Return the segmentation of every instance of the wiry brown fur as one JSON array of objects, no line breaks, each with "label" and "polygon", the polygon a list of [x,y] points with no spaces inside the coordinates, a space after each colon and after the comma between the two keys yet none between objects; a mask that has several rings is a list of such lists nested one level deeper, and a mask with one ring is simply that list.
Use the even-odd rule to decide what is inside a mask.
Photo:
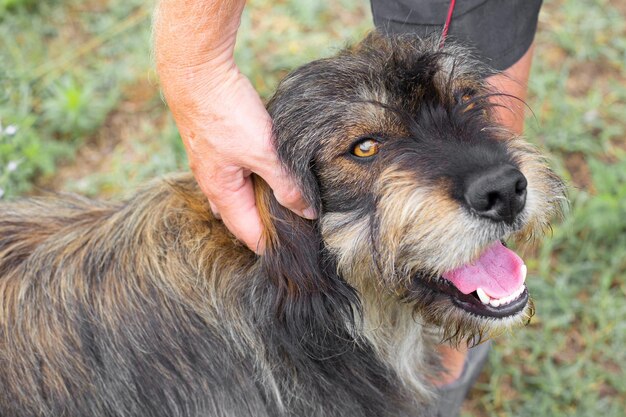
[{"label": "wiry brown fur", "polygon": [[[422,40],[408,36],[390,38],[374,33],[361,43],[335,57],[306,65],[285,78],[268,107],[274,120],[276,144],[281,160],[300,182],[306,198],[321,213],[318,222],[306,221],[278,205],[266,183],[255,177],[257,202],[266,231],[267,251],[260,258],[240,244],[213,215],[192,177],[187,174],[152,183],[123,203],[101,203],[70,196],[36,198],[1,204],[0,220],[0,416],[395,416],[426,415],[433,397],[429,379],[439,370],[434,346],[443,338],[459,344],[526,318],[529,309],[505,321],[474,316],[453,305],[449,298],[420,284],[473,259],[495,239],[522,239],[542,232],[562,199],[562,185],[536,151],[492,122],[483,69],[463,51],[452,46],[437,52],[437,40]],[[503,162],[515,164],[528,179],[528,205],[513,224],[502,224],[478,217],[455,197],[457,182],[469,168]],[[363,137],[377,137],[382,142],[380,154],[367,162],[348,155],[354,141]]]}]

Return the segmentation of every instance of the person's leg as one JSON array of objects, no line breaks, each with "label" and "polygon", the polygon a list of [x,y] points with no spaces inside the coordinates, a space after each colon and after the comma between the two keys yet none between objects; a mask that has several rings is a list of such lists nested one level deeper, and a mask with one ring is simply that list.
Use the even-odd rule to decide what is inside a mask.
[{"label": "person's leg", "polygon": [[[517,134],[523,134],[525,116],[528,81],[533,57],[534,46],[532,45],[521,58],[509,68],[498,74],[488,78],[489,83],[494,86],[494,89],[505,95],[494,97],[492,101],[498,105],[495,109],[496,116],[501,124]],[[438,349],[443,363],[446,368],[446,373],[439,378],[437,385],[442,386],[453,383],[460,377],[466,363],[468,350],[463,347],[457,349],[446,345],[440,345]]]},{"label": "person's leg", "polygon": [[466,346],[461,346],[457,348],[454,348],[448,345],[442,344],[438,346],[438,350],[442,364],[445,369],[444,373],[438,376],[436,381],[432,381],[438,386],[443,386],[451,383],[457,380],[460,376],[463,370],[467,355],[468,349]]},{"label": "person's leg", "polygon": [[[464,400],[487,360],[490,344],[487,343],[468,350],[466,347],[455,348],[445,345],[439,345],[438,349],[446,372],[437,380],[436,385],[440,387],[439,394],[440,400],[433,412],[436,417],[452,417],[457,416]],[[496,104],[495,115],[501,124],[517,134],[522,134],[524,127],[528,81],[533,57],[534,45],[531,45],[521,58],[507,69],[496,75],[489,77],[488,81],[501,96],[496,96],[491,100]]]},{"label": "person's leg", "polygon": [[[467,0],[456,4],[448,35],[450,40],[469,45],[484,63],[501,72],[488,78],[489,83],[502,95],[493,98],[493,103],[500,105],[495,108],[495,115],[501,124],[517,134],[521,134],[523,130],[528,82],[533,53],[533,42],[541,0]],[[478,376],[487,359],[490,344],[486,343],[470,349],[464,347],[454,348],[444,344],[437,347],[446,371],[433,381],[439,388],[440,399],[432,411],[433,415],[444,417],[454,417],[458,415],[465,396]],[[378,29],[391,34],[404,33],[415,33],[421,36],[441,33],[449,4],[449,0],[371,0],[374,22]]]},{"label": "person's leg", "polygon": [[465,398],[478,377],[488,358],[491,342],[486,342],[466,351],[462,364],[460,373],[456,378],[439,387],[439,400],[430,413],[435,417],[454,417],[458,415]]},{"label": "person's leg", "polygon": [[534,45],[531,45],[524,55],[515,63],[510,67],[501,73],[488,78],[489,83],[494,86],[495,90],[508,96],[502,96],[494,97],[493,101],[501,106],[496,108],[496,116],[501,124],[505,126],[515,133],[519,134],[523,133],[526,106],[525,101],[527,97],[527,88],[533,55]]}]

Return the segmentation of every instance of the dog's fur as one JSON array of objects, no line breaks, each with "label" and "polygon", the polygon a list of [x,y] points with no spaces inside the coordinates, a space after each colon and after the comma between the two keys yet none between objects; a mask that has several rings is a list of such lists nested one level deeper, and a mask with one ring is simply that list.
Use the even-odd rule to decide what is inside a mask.
[{"label": "dog's fur", "polygon": [[[537,152],[494,122],[484,70],[463,50],[450,45],[440,52],[437,40],[422,40],[409,36],[389,38],[373,32],[365,41],[333,57],[306,64],[286,77],[268,106],[274,121],[276,146],[282,162],[299,181],[306,198],[320,213],[319,221],[304,221],[279,205],[265,182],[255,177],[257,201],[266,231],[267,251],[260,257],[241,245],[212,213],[190,174],[155,182],[122,203],[100,203],[76,197],[36,198],[2,204],[0,208],[0,416],[35,416],[412,416],[425,414],[432,397],[429,381],[440,371],[435,346],[442,340],[475,342],[484,334],[527,319],[531,308],[507,320],[477,317],[455,306],[448,297],[420,284],[475,258],[491,241],[508,238],[524,240],[543,231],[562,200],[562,185]],[[496,222],[474,215],[458,197],[457,180],[473,171],[505,162],[515,165],[528,179],[527,205],[514,223]],[[382,141],[377,157],[360,160],[349,153],[354,141],[369,136]]]}]

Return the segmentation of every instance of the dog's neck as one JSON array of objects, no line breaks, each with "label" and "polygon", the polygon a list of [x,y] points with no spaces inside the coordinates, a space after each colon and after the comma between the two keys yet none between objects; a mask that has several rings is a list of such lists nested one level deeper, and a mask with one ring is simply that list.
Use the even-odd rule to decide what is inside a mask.
[{"label": "dog's neck", "polygon": [[374,288],[360,288],[363,311],[363,335],[397,374],[406,387],[423,398],[428,398],[432,393],[432,380],[440,371],[439,359],[436,348],[436,344],[439,339],[437,330],[419,322],[419,318],[415,316],[410,305],[400,303],[393,295],[381,294],[380,289]]},{"label": "dog's neck", "polygon": [[[441,370],[436,345],[440,338],[438,329],[419,322],[419,317],[415,315],[411,305],[401,302],[398,296],[381,287],[381,279],[375,276],[377,270],[370,246],[369,236],[363,236],[361,231],[366,230],[359,222],[346,226],[352,216],[339,214],[326,215],[322,223],[322,235],[329,251],[337,256],[337,267],[343,278],[358,291],[362,305],[363,336],[372,345],[379,355],[396,373],[405,386],[423,399],[432,395],[432,386],[430,382]],[[324,231],[343,230],[341,236]]]}]

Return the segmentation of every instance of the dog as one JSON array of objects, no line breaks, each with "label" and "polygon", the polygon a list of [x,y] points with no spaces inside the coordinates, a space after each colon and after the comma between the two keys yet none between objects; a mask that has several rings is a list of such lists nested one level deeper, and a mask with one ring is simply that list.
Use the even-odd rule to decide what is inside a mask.
[{"label": "dog", "polygon": [[305,198],[320,214],[316,222],[300,218],[278,204],[265,181],[255,176],[256,199],[265,229],[266,252],[259,257],[236,240],[212,212],[191,175],[181,174],[150,184],[122,203],[98,202],[74,196],[28,198],[0,205],[0,415],[13,417],[54,416],[187,416],[426,416],[435,398],[433,382],[442,371],[436,348],[438,343],[475,344],[492,334],[528,320],[533,310],[524,281],[526,270],[522,260],[503,244],[507,241],[523,242],[541,235],[559,213],[564,197],[564,185],[537,150],[496,123],[485,76],[491,74],[464,49],[451,44],[440,50],[438,39],[422,39],[409,35],[389,36],[376,32],[333,57],[310,62],[286,76],[267,105],[274,122],[275,145],[282,164],[298,181]]}]

